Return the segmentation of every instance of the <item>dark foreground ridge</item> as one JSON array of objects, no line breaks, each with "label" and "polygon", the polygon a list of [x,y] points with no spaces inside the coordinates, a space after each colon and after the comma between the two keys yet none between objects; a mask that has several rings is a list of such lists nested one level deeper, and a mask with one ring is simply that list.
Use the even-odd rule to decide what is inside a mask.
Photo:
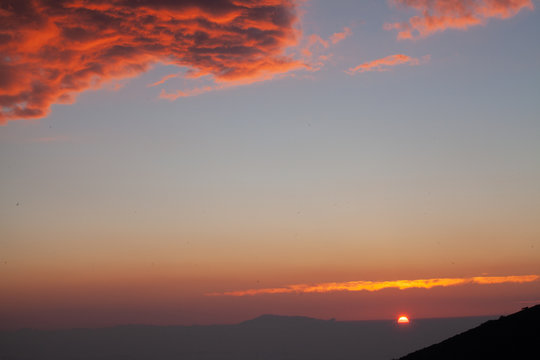
[{"label": "dark foreground ridge", "polygon": [[450,359],[540,359],[540,304],[507,316],[502,316],[497,320],[488,321],[479,326],[441,342],[410,354],[399,360],[412,360],[435,359],[441,360]]},{"label": "dark foreground ridge", "polygon": [[0,332],[0,360],[87,360],[144,360],[195,359],[199,360],[216,359],[246,360],[273,359],[286,360],[291,359],[330,360],[347,359],[390,360],[437,342],[476,326],[493,317],[480,317],[412,320],[408,326],[398,326],[395,320],[373,321],[339,321],[287,316],[264,315],[255,319],[232,325],[190,326],[157,326],[133,325],[96,329],[76,329],[48,331],[27,329]]}]

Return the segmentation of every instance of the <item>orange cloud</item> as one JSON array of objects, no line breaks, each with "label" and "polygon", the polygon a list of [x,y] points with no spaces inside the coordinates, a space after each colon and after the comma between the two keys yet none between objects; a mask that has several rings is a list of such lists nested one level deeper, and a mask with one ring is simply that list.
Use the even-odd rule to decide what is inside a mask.
[{"label": "orange cloud", "polygon": [[311,34],[311,35],[307,37],[307,42],[304,46],[302,50],[302,55],[307,58],[313,57],[313,53],[312,48],[315,47],[321,47],[325,49],[329,47],[328,41],[322,39],[319,35],[315,34]]},{"label": "orange cloud", "polygon": [[115,0],[70,0],[58,1],[36,0],[11,1],[0,4],[0,124],[14,119],[39,118],[47,115],[52,104],[73,102],[78,92],[101,86],[105,81],[139,75],[157,61],[190,68],[189,76],[210,75],[217,82],[251,82],[259,78],[267,78],[306,66],[284,52],[287,47],[295,44],[299,32],[293,27],[297,19],[294,0],[221,0],[207,1],[185,0],[143,0],[137,1]]},{"label": "orange cloud", "polygon": [[173,101],[181,97],[187,97],[199,95],[205,93],[212,91],[219,90],[226,87],[222,85],[207,85],[209,86],[199,87],[187,90],[177,90],[174,92],[168,92],[163,88],[159,96],[160,98],[167,99]]},{"label": "orange cloud", "polygon": [[419,59],[410,57],[406,55],[400,54],[396,54],[361,64],[353,68],[350,68],[347,72],[352,75],[352,74],[372,71],[376,71],[380,72],[390,70],[387,68],[394,66],[406,64],[413,66],[429,61],[431,55],[427,55]]},{"label": "orange cloud", "polygon": [[170,79],[175,78],[180,76],[180,74],[178,73],[174,74],[173,72],[173,74],[169,74],[163,77],[158,81],[148,85],[148,87],[154,87],[160,85],[164,83]]},{"label": "orange cloud", "polygon": [[534,6],[532,0],[391,0],[397,7],[412,8],[421,14],[412,17],[406,22],[387,23],[384,27],[387,30],[398,30],[398,39],[409,39],[426,37],[436,32],[443,31],[447,29],[458,29],[465,30],[472,26],[482,25],[486,23],[489,18],[497,18],[504,19],[512,17],[523,9],[528,9],[533,10]]},{"label": "orange cloud", "polygon": [[489,284],[512,283],[521,283],[532,282],[540,279],[539,275],[525,275],[523,276],[483,277],[461,278],[440,278],[426,279],[406,280],[384,281],[360,281],[338,282],[324,283],[312,285],[304,284],[289,285],[284,287],[242,290],[220,293],[211,293],[206,295],[213,296],[249,296],[267,294],[309,293],[322,293],[338,291],[377,291],[389,288],[393,288],[402,290],[414,288],[418,288],[429,289],[435,287],[442,287],[455,286],[467,284]]},{"label": "orange cloud", "polygon": [[306,65],[306,68],[311,71],[317,71],[321,69],[330,58],[332,58],[333,54],[329,52],[329,48],[352,34],[351,28],[344,27],[342,32],[336,32],[327,39],[324,39],[315,33],[305,37],[300,48],[300,52]]},{"label": "orange cloud", "polygon": [[347,37],[351,35],[352,33],[351,29],[347,27],[345,27],[342,32],[337,32],[333,34],[330,38],[331,42],[334,44],[335,44],[343,40]]}]

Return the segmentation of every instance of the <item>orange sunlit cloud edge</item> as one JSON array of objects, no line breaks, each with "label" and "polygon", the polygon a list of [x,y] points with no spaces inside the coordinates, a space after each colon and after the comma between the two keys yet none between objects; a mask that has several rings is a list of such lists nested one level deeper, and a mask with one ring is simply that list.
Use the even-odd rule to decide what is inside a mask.
[{"label": "orange sunlit cloud edge", "polygon": [[[208,76],[213,84],[172,92],[161,91],[160,96],[169,100],[271,79],[302,69],[317,71],[333,54],[322,54],[313,60],[313,46],[327,48],[330,43],[335,45],[352,34],[350,27],[345,27],[325,40],[316,35],[309,36],[305,47],[299,49],[302,33],[297,24],[300,20],[296,10],[302,0],[217,0],[210,2],[177,1],[163,0],[128,2],[120,0],[68,0],[60,2],[20,0],[3,5],[0,9],[0,85],[0,125],[10,120],[40,118],[47,116],[52,105],[58,103],[73,103],[77,94],[88,89],[97,89],[109,80],[133,77],[145,72],[155,63],[172,64],[190,69],[182,77],[193,78]],[[392,0],[398,8],[412,9],[420,13],[405,22],[385,23],[384,29],[397,30],[399,39],[421,38],[451,28],[465,30],[472,26],[485,24],[489,18],[508,19],[524,9],[534,10],[533,0]],[[348,74],[367,71],[386,71],[388,67],[405,63],[416,65],[427,58],[417,59],[398,54],[350,68]],[[180,75],[169,74],[149,86],[156,86]],[[304,56],[286,51],[294,47]]]},{"label": "orange sunlit cloud edge", "polygon": [[406,64],[413,66],[419,65],[428,62],[430,59],[430,55],[423,56],[422,58],[413,58],[409,56],[402,54],[395,54],[379,59],[363,63],[355,67],[351,68],[346,72],[351,75],[356,73],[369,72],[374,71],[381,72],[388,71],[390,67]]},{"label": "orange sunlit cloud edge", "polygon": [[[153,64],[158,63],[188,67],[188,72],[168,74],[147,87],[155,87],[177,77],[192,79],[203,78],[211,84],[181,90],[167,91],[162,88],[159,97],[170,100],[272,79],[300,69],[317,71],[332,54],[320,54],[315,58],[311,48],[318,44],[327,49],[330,44],[338,44],[353,33],[348,26],[324,40],[317,35],[310,35],[302,42],[302,33],[298,27],[297,7],[301,0],[271,0],[239,1],[221,0],[205,3],[160,0],[129,3],[120,0],[106,1],[67,0],[61,3],[51,3],[43,0],[7,4],[0,12],[0,50],[4,55],[0,60],[0,125],[10,120],[40,118],[48,115],[51,105],[58,103],[73,103],[77,94],[88,89],[95,89],[110,80],[136,76],[148,70]],[[299,53],[286,51],[295,48]]]},{"label": "orange sunlit cloud edge", "polygon": [[221,0],[210,2],[174,2],[163,0],[128,2],[119,0],[105,1],[71,0],[60,2],[22,0],[0,7],[0,124],[9,120],[45,117],[54,103],[72,103],[77,93],[100,86],[109,80],[136,76],[147,70],[157,61],[189,68],[188,77],[210,76],[219,83],[235,82],[248,83],[309,66],[285,52],[287,47],[296,45],[300,31],[294,27],[297,20],[295,2],[287,0],[241,0],[237,1]]},{"label": "orange sunlit cloud edge", "polygon": [[402,22],[386,23],[383,27],[387,30],[398,30],[397,39],[413,39],[427,37],[434,33],[443,31],[447,29],[458,29],[465,30],[473,26],[484,25],[489,18],[494,18],[505,19],[513,17],[523,9],[534,10],[534,5],[532,0],[390,0],[396,7],[416,10],[420,15],[413,16],[408,21]]},{"label": "orange sunlit cloud edge", "polygon": [[[296,63],[302,65],[294,68],[289,68],[289,64],[284,64],[284,69],[275,68],[271,71],[262,71],[258,76],[238,79],[222,79],[216,78],[213,84],[196,87],[184,90],[176,90],[170,93],[163,88],[159,95],[160,98],[172,101],[182,97],[188,97],[200,95],[208,92],[226,89],[249,84],[256,82],[265,81],[275,78],[282,78],[288,76],[294,76],[294,70],[301,68],[305,70],[316,71],[320,70],[324,64],[332,55],[328,50],[330,46],[338,43],[349,37],[352,33],[350,28],[344,27],[342,32],[337,32],[332,34],[327,41],[317,34],[312,34],[303,38],[298,45],[300,53],[292,56],[295,60],[301,54],[301,58],[297,59]],[[170,79],[180,76],[180,74],[170,74],[165,76],[160,80],[147,86],[153,87],[164,83]],[[189,73],[187,77],[203,77],[208,74],[197,74]]]},{"label": "orange sunlit cloud edge", "polygon": [[390,288],[402,290],[416,288],[429,289],[435,287],[445,287],[469,284],[476,284],[480,285],[510,283],[526,283],[536,281],[540,279],[540,275],[522,275],[518,276],[487,276],[464,278],[437,278],[425,279],[403,280],[379,281],[360,281],[334,282],[315,284],[301,284],[289,285],[282,287],[273,288],[253,289],[225,292],[219,293],[217,292],[205,294],[209,296],[248,296],[268,294],[313,293],[323,293],[339,291],[377,291]]}]

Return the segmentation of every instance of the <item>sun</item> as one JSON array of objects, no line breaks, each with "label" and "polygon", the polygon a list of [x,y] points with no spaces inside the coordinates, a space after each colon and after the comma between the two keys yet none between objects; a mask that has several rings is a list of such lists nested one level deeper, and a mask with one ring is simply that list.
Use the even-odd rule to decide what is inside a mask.
[{"label": "sun", "polygon": [[409,322],[409,320],[407,316],[400,316],[397,321],[399,325],[400,324],[408,324]]}]

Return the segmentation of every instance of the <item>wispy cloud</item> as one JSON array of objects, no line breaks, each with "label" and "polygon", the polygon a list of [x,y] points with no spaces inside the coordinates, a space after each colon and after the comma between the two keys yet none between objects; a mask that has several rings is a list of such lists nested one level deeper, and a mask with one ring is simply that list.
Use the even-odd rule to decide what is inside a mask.
[{"label": "wispy cloud", "polygon": [[163,88],[159,96],[160,98],[167,99],[173,101],[179,98],[184,97],[188,97],[195,96],[212,91],[224,89],[227,86],[221,85],[208,85],[206,86],[193,88],[188,90],[177,90],[172,92],[168,92]]},{"label": "wispy cloud", "polygon": [[325,40],[318,35],[316,34],[311,34],[311,35],[307,37],[307,41],[302,50],[302,54],[307,57],[311,57],[313,55],[312,50],[313,47],[321,47],[325,49],[328,48],[329,44],[327,40]]},{"label": "wispy cloud", "polygon": [[333,34],[330,38],[330,39],[333,44],[338,44],[336,43],[340,42],[352,34],[352,32],[350,28],[349,27],[345,27],[342,32],[337,32]]},{"label": "wispy cloud", "polygon": [[348,27],[344,27],[343,31],[334,33],[326,39],[317,34],[312,34],[308,36],[305,36],[300,46],[300,50],[302,61],[306,64],[306,68],[312,72],[320,70],[324,66],[327,61],[333,57],[331,50],[331,47],[343,40],[352,34],[352,30]]},{"label": "wispy cloud", "polygon": [[[162,89],[159,95],[160,98],[173,101],[179,98],[197,96],[205,93],[227,89],[273,79],[279,79],[287,77],[294,77],[294,73],[290,73],[285,71],[286,72],[278,73],[273,72],[261,73],[258,77],[233,80],[221,81],[217,80],[208,85],[197,86],[180,90],[169,91]],[[312,67],[306,64],[303,68],[307,69],[311,69]]]},{"label": "wispy cloud", "polygon": [[495,18],[506,19],[514,16],[523,9],[534,10],[534,5],[532,0],[390,0],[398,7],[416,10],[419,14],[404,22],[386,23],[384,27],[387,30],[398,30],[398,39],[410,39],[426,37],[434,33],[443,31],[447,29],[459,29],[464,30],[470,27],[485,24],[489,18]]},{"label": "wispy cloud", "polygon": [[392,67],[399,65],[407,64],[411,66],[419,65],[428,62],[430,59],[430,55],[423,56],[422,58],[415,58],[402,54],[395,54],[379,59],[363,63],[350,69],[346,72],[352,75],[358,73],[374,71],[380,72],[387,71]]},{"label": "wispy cloud", "polygon": [[163,84],[167,81],[173,78],[179,77],[181,75],[178,73],[174,74],[173,72],[173,74],[169,74],[161,78],[159,81],[149,84],[148,87],[154,87]]},{"label": "wispy cloud", "polygon": [[[193,69],[192,74],[211,75],[217,82],[244,81],[270,77],[304,67],[302,62],[285,53],[286,48],[296,44],[300,34],[295,25],[297,19],[295,2],[290,0],[246,0],[186,1],[152,0],[131,1],[117,0],[68,0],[62,1],[23,0],[4,3],[0,8],[0,104],[0,124],[14,119],[39,118],[47,115],[52,104],[73,102],[77,93],[90,88],[95,88],[110,80],[135,76],[149,69],[153,63],[162,62]],[[153,85],[167,81],[172,75]]]},{"label": "wispy cloud", "polygon": [[426,279],[404,280],[382,281],[361,281],[335,282],[315,284],[297,284],[274,288],[252,289],[226,292],[220,293],[209,293],[208,296],[248,296],[268,294],[311,293],[322,293],[340,291],[377,291],[385,289],[392,288],[403,290],[407,289],[418,288],[429,289],[435,287],[445,287],[469,284],[479,284],[524,283],[536,281],[540,279],[540,275],[524,275],[522,276],[488,276],[464,278],[438,278]]}]

